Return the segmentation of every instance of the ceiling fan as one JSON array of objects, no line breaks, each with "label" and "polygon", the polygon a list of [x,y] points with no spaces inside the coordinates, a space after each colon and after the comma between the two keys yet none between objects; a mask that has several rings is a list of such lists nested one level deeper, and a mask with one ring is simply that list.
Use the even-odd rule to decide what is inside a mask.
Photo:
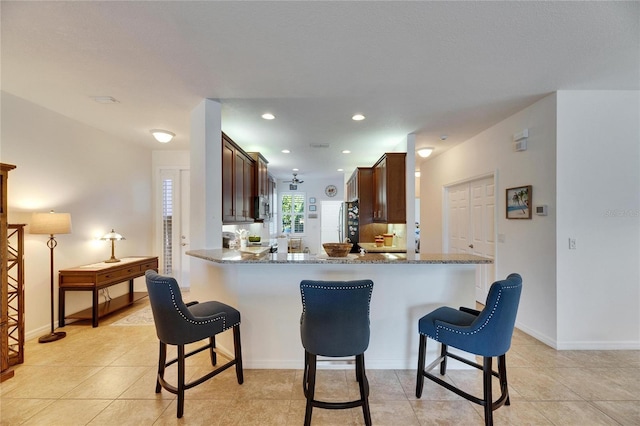
[{"label": "ceiling fan", "polygon": [[297,179],[297,173],[293,173],[293,179],[289,181],[284,181],[284,183],[299,184],[303,183],[305,181]]}]

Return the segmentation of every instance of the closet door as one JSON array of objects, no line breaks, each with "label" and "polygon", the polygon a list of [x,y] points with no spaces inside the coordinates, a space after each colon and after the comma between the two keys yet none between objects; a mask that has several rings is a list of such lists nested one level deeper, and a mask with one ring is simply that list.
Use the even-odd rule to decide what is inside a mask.
[{"label": "closet door", "polygon": [[[447,188],[447,239],[447,253],[467,253],[489,258],[495,260],[495,227],[496,219],[495,196],[495,184],[493,176],[460,184]],[[484,303],[490,286],[495,279],[495,263],[484,265],[479,265],[476,270],[476,300]]]}]

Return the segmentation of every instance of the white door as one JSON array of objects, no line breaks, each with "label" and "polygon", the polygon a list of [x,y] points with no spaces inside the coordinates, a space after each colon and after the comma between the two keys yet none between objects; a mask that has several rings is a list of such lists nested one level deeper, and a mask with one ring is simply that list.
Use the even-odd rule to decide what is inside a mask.
[{"label": "white door", "polygon": [[317,253],[322,253],[322,243],[339,242],[339,238],[340,208],[343,202],[339,201],[321,201],[320,211],[321,210],[320,216],[321,224],[320,246]]},{"label": "white door", "polygon": [[185,254],[189,247],[189,170],[181,170],[176,168],[160,169],[159,190],[158,226],[160,261],[160,273],[175,277],[181,287],[189,288],[189,258]]},{"label": "white door", "polygon": [[[447,188],[448,252],[453,253],[468,253],[490,258],[495,261],[495,224],[496,220],[495,195],[495,185],[493,176],[457,185]],[[485,303],[489,287],[495,279],[495,263],[485,265],[479,265],[476,269],[476,300]]]},{"label": "white door", "polygon": [[180,275],[180,282],[182,287],[190,287],[190,281],[189,268],[190,266],[190,256],[185,255],[190,248],[190,240],[189,236],[190,222],[190,170],[180,170],[180,208],[178,209],[180,212],[180,263],[179,267]]}]

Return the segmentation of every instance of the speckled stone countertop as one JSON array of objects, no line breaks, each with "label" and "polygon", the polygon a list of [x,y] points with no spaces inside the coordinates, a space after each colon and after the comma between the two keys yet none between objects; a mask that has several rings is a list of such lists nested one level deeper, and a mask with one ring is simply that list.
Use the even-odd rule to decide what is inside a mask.
[{"label": "speckled stone countertop", "polygon": [[228,264],[321,264],[329,263],[334,264],[465,264],[492,264],[492,259],[467,254],[421,253],[417,254],[409,253],[367,253],[363,255],[355,254],[350,254],[346,257],[339,258],[329,257],[324,254],[317,255],[298,253],[257,253],[228,249],[203,249],[186,251],[188,255],[217,263]]}]

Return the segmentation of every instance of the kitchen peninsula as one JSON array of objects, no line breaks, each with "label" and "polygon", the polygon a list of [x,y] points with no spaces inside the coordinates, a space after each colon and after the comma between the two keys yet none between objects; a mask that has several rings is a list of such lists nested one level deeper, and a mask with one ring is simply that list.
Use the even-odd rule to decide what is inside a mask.
[{"label": "kitchen peninsula", "polygon": [[[367,253],[363,255],[351,254],[344,258],[331,258],[320,255],[274,253],[223,249],[189,250],[187,254],[203,261],[198,267],[206,268],[207,282],[191,282],[191,295],[194,300],[218,300],[236,307],[242,314],[242,341],[244,365],[248,368],[302,368],[304,352],[300,342],[299,326],[302,307],[299,288],[300,280],[338,280],[373,279],[374,287],[371,303],[371,341],[365,355],[368,369],[413,369],[417,362],[417,321],[422,316],[439,306],[475,306],[475,285],[476,269],[493,261],[479,256],[461,254]],[[231,339],[226,336],[220,340],[220,348],[232,348]],[[435,346],[431,345],[429,357],[435,356]],[[329,361],[322,364],[329,368],[334,364]]]}]

